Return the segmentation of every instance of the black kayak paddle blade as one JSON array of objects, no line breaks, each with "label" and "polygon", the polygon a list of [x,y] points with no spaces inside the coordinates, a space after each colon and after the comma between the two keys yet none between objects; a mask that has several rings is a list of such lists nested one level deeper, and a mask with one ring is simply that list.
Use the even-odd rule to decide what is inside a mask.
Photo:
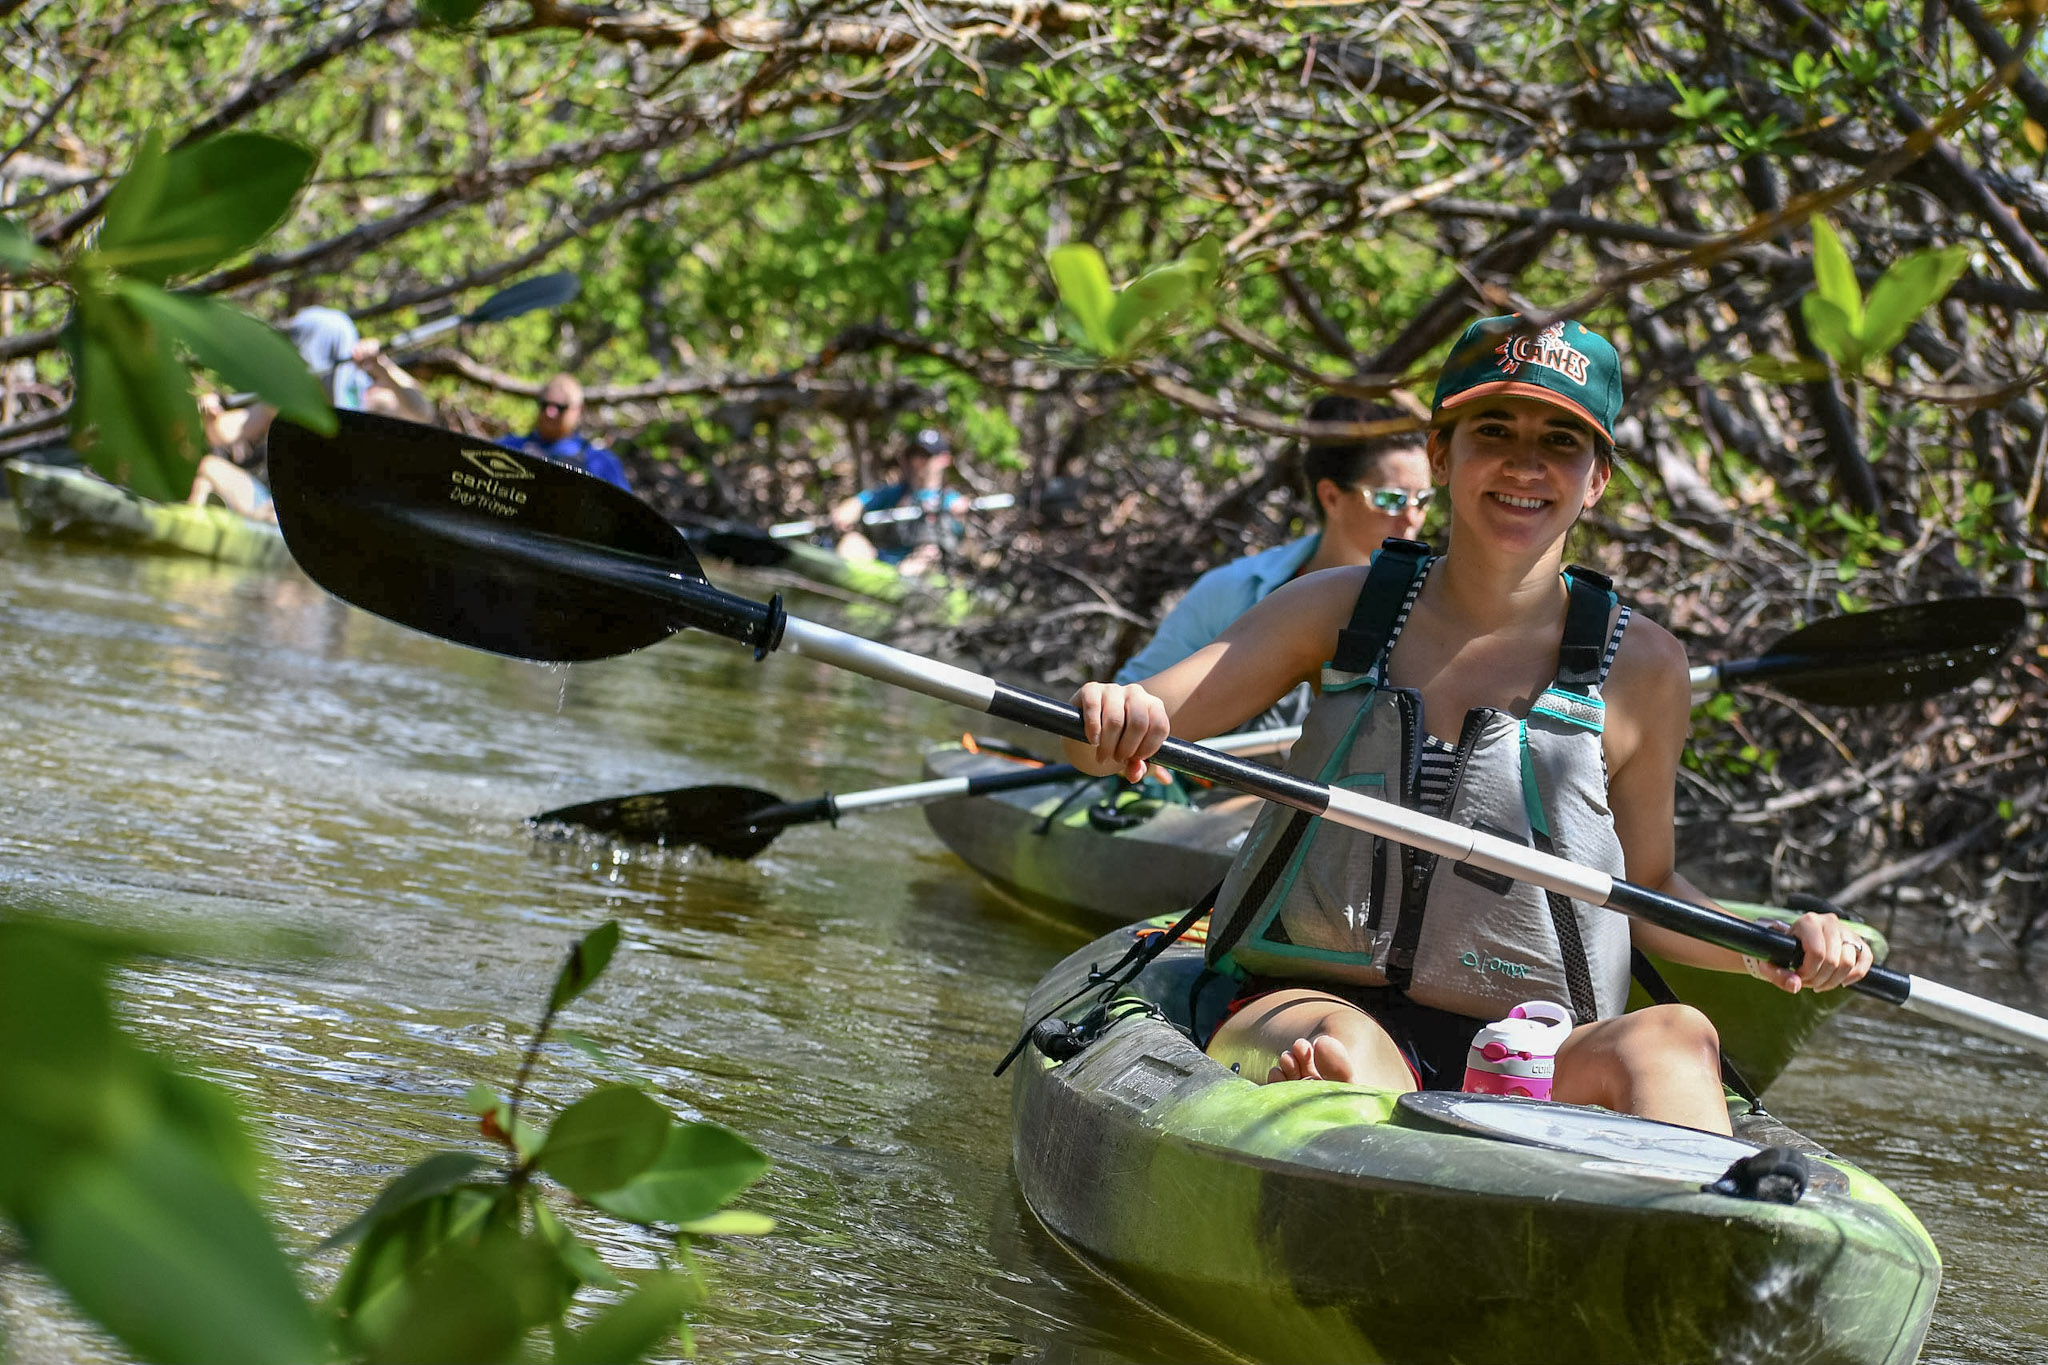
[{"label": "black kayak paddle blade", "polygon": [[533,277],[511,285],[488,298],[474,310],[464,316],[464,321],[471,324],[509,319],[538,309],[554,307],[573,301],[580,292],[580,278],[572,272],[560,271]]},{"label": "black kayak paddle blade", "polygon": [[603,799],[555,809],[530,818],[529,824],[578,826],[626,842],[671,846],[699,845],[715,855],[736,859],[749,859],[769,845],[786,826],[780,822],[759,826],[747,823],[751,815],[783,804],[775,793],[738,785],[706,785]]},{"label": "black kayak paddle blade", "polygon": [[2023,602],[2005,595],[1939,599],[1825,619],[1782,638],[1761,658],[1722,667],[1723,682],[1764,682],[1808,704],[1854,707],[1896,704],[1946,692],[1970,683],[2008,655],[2027,618]]},{"label": "black kayak paddle blade", "polygon": [[639,499],[582,471],[437,428],[353,411],[337,411],[337,434],[328,438],[281,419],[272,427],[270,465],[277,517],[288,547],[307,574],[336,596],[390,620],[473,647],[540,662],[589,660],[630,652],[691,625],[766,650],[780,640],[780,605],[756,603],[712,588],[679,531]]}]

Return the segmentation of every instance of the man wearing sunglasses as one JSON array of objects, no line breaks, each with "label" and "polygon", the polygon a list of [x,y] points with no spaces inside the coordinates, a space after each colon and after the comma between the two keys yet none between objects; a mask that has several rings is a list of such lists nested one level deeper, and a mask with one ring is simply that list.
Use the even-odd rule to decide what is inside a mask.
[{"label": "man wearing sunglasses", "polygon": [[583,392],[577,380],[564,372],[550,378],[539,396],[539,411],[532,431],[523,437],[507,436],[498,442],[505,448],[578,468],[631,493],[622,463],[608,448],[577,433],[583,410]]},{"label": "man wearing sunglasses", "polygon": [[[1366,564],[1387,537],[1417,538],[1433,493],[1422,431],[1355,442],[1310,443],[1302,457],[1303,480],[1317,512],[1319,527],[1311,535],[1213,569],[1199,577],[1161,624],[1151,641],[1132,656],[1116,674],[1118,683],[1146,678],[1202,649],[1250,607],[1293,578],[1325,569]],[[1371,422],[1400,420],[1399,412],[1341,395],[1325,395],[1310,408],[1310,421]],[[1305,684],[1245,728],[1277,728],[1298,723],[1310,698]]]}]

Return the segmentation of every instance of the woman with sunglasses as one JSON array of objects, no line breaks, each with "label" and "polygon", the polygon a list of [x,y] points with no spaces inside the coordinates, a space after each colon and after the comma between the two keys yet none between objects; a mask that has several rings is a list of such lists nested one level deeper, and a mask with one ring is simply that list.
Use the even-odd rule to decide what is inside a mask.
[{"label": "woman with sunglasses", "polygon": [[[1291,580],[1326,569],[1365,565],[1387,538],[1414,539],[1420,532],[1433,490],[1421,433],[1409,432],[1361,441],[1310,443],[1302,456],[1302,477],[1316,510],[1318,526],[1310,535],[1212,569],[1197,579],[1163,621],[1151,640],[1118,669],[1115,681],[1127,684],[1158,673],[1208,644],[1251,607]],[[1314,402],[1308,420],[1322,422],[1399,422],[1401,414],[1344,395],[1328,395]],[[1310,698],[1304,685],[1251,722],[1247,728],[1278,728],[1299,724]]]},{"label": "woman with sunglasses", "polygon": [[[1391,541],[1370,566],[1308,575],[1278,590],[1204,648],[1139,685],[1087,684],[1076,696],[1092,743],[1067,743],[1068,759],[1088,772],[1137,774],[1169,732],[1196,739],[1232,729],[1302,680],[1320,689],[1288,769],[1525,842],[1679,897],[1710,904],[1675,869],[1673,788],[1691,712],[1686,657],[1673,636],[1623,606],[1604,577],[1563,565],[1565,535],[1607,487],[1622,384],[1614,347],[1573,321],[1531,333],[1514,317],[1475,322],[1456,346],[1437,386],[1427,460],[1449,506],[1449,552]],[[1240,980],[1238,997],[1207,1051],[1251,1077],[1350,1081],[1389,1091],[1459,1088],[1475,1031],[1524,1001],[1549,1000],[1568,1009],[1577,1024],[1556,1057],[1553,1097],[1727,1133],[1713,1024],[1690,1006],[1665,1004],[1625,1015],[1632,944],[1673,961],[1763,976],[1787,990],[1839,988],[1868,971],[1867,952],[1833,915],[1805,915],[1790,929],[1806,952],[1799,969],[1778,969],[1623,916],[1271,805],[1250,832],[1217,899],[1208,936],[1209,965]]]}]

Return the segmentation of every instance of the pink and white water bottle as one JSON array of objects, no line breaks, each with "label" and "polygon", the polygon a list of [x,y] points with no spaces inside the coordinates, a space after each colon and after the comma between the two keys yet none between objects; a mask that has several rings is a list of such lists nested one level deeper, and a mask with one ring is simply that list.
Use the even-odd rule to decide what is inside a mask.
[{"label": "pink and white water bottle", "polygon": [[1479,1030],[1471,1044],[1462,1090],[1467,1093],[1518,1096],[1547,1100],[1551,1097],[1556,1054],[1572,1030],[1571,1012],[1563,1006],[1547,1001],[1531,1001],[1514,1007],[1506,1017]]}]

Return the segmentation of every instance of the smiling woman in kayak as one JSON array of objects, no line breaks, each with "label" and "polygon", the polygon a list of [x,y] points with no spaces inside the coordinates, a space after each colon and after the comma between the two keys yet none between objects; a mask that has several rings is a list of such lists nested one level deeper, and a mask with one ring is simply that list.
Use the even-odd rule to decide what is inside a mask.
[{"label": "smiling woman in kayak", "polygon": [[[1461,338],[1437,385],[1428,451],[1433,480],[1448,492],[1450,553],[1435,559],[1413,542],[1389,541],[1372,568],[1339,568],[1301,578],[1273,593],[1208,646],[1139,684],[1088,684],[1075,696],[1094,742],[1066,744],[1069,760],[1087,771],[1141,777],[1145,760],[1170,733],[1193,739],[1230,731],[1306,678],[1320,691],[1288,770],[1523,841],[1671,895],[1711,903],[1674,870],[1673,790],[1690,711],[1687,659],[1672,635],[1621,605],[1604,577],[1563,565],[1565,535],[1607,487],[1621,393],[1619,360],[1608,341],[1570,321],[1530,335],[1514,317],[1478,321]],[[1246,840],[1218,899],[1209,937],[1210,964],[1242,984],[1209,1053],[1270,1081],[1323,1077],[1393,1090],[1459,1088],[1472,1034],[1525,1000],[1548,999],[1570,1008],[1578,1024],[1558,1055],[1553,1096],[1721,1132],[1728,1129],[1712,1022],[1692,1007],[1666,1004],[1625,1015],[1631,944],[1677,962],[1760,975],[1787,989],[1832,989],[1860,978],[1870,965],[1861,941],[1832,915],[1806,915],[1792,926],[1806,959],[1789,972],[1492,874],[1269,804]]]}]

